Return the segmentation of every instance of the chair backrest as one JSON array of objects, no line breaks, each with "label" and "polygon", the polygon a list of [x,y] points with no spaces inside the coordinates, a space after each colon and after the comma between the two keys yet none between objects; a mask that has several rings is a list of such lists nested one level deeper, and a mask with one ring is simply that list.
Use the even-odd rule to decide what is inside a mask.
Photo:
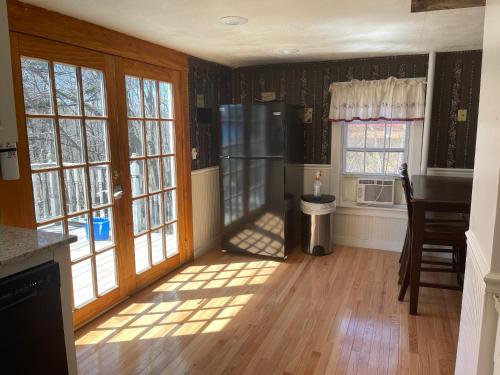
[{"label": "chair backrest", "polygon": [[411,220],[412,214],[412,204],[411,206],[412,188],[411,183],[409,179],[407,163],[403,163],[400,167],[399,169],[400,179],[401,177],[406,202],[408,215],[408,219]]}]

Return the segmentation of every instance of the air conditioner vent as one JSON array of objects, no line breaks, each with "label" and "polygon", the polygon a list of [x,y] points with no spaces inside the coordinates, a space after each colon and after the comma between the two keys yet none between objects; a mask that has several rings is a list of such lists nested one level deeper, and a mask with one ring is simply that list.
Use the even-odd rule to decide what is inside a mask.
[{"label": "air conditioner vent", "polygon": [[394,204],[394,179],[386,180],[388,179],[374,179],[370,180],[366,179],[358,179],[357,190],[357,202],[364,204],[389,205]]}]

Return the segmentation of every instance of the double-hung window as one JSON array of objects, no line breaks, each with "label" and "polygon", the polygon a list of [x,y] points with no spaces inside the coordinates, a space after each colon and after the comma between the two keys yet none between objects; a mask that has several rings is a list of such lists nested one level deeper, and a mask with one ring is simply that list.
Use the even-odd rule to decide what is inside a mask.
[{"label": "double-hung window", "polygon": [[385,121],[365,122],[358,121],[344,123],[343,162],[343,171],[346,174],[361,175],[392,176],[397,174],[399,166],[403,163],[407,155],[408,136],[409,130],[407,122]]}]

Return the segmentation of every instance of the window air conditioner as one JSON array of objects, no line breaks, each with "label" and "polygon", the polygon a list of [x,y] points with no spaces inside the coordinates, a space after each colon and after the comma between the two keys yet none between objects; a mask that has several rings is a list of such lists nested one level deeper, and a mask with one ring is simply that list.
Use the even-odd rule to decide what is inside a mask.
[{"label": "window air conditioner", "polygon": [[387,205],[394,205],[394,191],[395,179],[378,179],[358,178],[357,187],[357,203],[364,204]]}]

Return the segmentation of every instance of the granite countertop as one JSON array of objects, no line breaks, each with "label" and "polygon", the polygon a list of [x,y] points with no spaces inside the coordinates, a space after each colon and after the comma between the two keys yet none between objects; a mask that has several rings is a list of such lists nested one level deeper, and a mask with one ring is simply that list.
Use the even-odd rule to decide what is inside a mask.
[{"label": "granite countertop", "polygon": [[0,226],[0,267],[10,264],[22,261],[42,251],[48,251],[52,250],[56,247],[69,244],[77,240],[76,236],[44,231],[4,226]]}]

